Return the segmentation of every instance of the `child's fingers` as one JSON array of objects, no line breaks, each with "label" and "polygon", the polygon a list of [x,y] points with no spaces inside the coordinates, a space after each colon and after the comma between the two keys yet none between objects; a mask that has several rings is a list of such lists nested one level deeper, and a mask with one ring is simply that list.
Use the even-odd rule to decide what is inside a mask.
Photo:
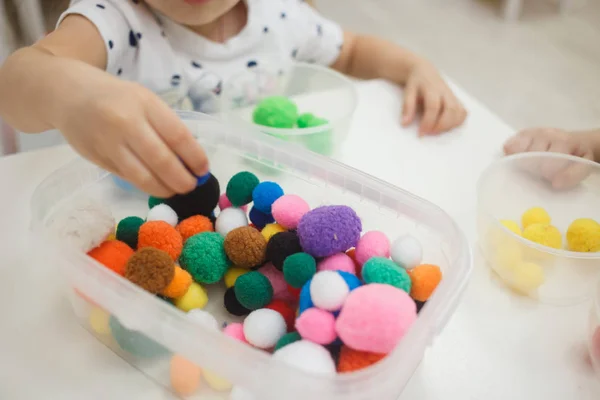
[{"label": "child's fingers", "polygon": [[[582,181],[591,173],[592,169],[591,165],[578,162],[578,163],[570,161],[568,166],[555,176],[552,181],[552,185],[554,188],[563,190],[574,187]],[[590,160],[594,160],[590,154],[582,158]]]},{"label": "child's fingers", "polygon": [[115,173],[124,179],[130,182],[143,191],[148,194],[162,198],[168,198],[176,194],[159,181],[150,171],[143,162],[139,160],[129,148],[125,146],[121,146],[114,152],[113,161],[117,167]]},{"label": "child's fingers", "polygon": [[437,121],[440,114],[441,102],[441,98],[438,94],[434,93],[426,93],[424,97],[424,110],[423,117],[421,121],[420,132],[422,134],[426,134],[431,132]]},{"label": "child's fingers", "polygon": [[433,129],[433,133],[441,133],[449,130],[460,125],[465,120],[466,114],[461,106],[456,99],[450,99],[444,98],[442,105],[442,110],[441,115],[437,123]]},{"label": "child's fingers", "polygon": [[546,152],[550,149],[551,144],[550,140],[545,137],[537,137],[532,140],[530,145],[527,149],[526,151],[531,152]]},{"label": "child's fingers", "polygon": [[527,151],[533,140],[530,136],[519,134],[514,136],[504,143],[504,151],[506,155],[510,155]]},{"label": "child's fingers", "polygon": [[405,87],[404,94],[403,108],[402,125],[406,126],[412,123],[415,117],[416,113],[418,95],[418,91],[415,85],[410,83]]}]

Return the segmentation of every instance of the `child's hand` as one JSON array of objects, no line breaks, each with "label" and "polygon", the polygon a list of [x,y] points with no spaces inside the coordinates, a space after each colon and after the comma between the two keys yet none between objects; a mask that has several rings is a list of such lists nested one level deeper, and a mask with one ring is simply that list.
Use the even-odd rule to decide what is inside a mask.
[{"label": "child's hand", "polygon": [[62,112],[56,126],[71,144],[81,155],[105,169],[129,181],[145,192],[163,198],[192,191],[196,184],[196,179],[186,168],[183,163],[195,174],[199,176],[208,172],[208,162],[204,151],[181,120],[152,92],[135,83],[124,82],[103,73],[97,81],[90,82],[89,86],[82,88],[82,93],[74,94]]},{"label": "child's hand", "polygon": [[419,131],[421,135],[430,134],[438,134],[461,125],[467,116],[467,112],[460,102],[453,93],[433,66],[425,62],[419,62],[410,72],[406,82],[404,96],[404,104],[402,122],[405,127],[414,121],[418,108],[423,109],[423,116],[421,120]]}]

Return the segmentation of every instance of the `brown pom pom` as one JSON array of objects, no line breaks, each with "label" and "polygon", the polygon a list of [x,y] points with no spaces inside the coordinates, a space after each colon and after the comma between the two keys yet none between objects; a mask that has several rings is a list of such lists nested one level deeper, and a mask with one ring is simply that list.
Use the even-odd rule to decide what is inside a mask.
[{"label": "brown pom pom", "polygon": [[182,237],[184,242],[190,237],[199,233],[205,232],[209,232],[214,230],[212,221],[208,217],[201,215],[197,215],[188,218],[182,221],[178,224],[176,228]]},{"label": "brown pom pom", "polygon": [[249,226],[243,226],[230,231],[225,238],[224,245],[225,251],[228,257],[236,266],[244,268],[251,268],[262,264],[265,260],[267,242],[261,233],[255,229]]},{"label": "brown pom pom", "polygon": [[125,277],[133,283],[154,294],[160,293],[170,284],[174,277],[175,271],[175,265],[169,254],[161,250],[149,247],[146,247],[139,250],[130,258],[126,266],[125,273]]},{"label": "brown pom pom", "polygon": [[138,235],[138,249],[150,247],[167,252],[174,261],[178,259],[181,253],[183,246],[183,241],[179,232],[165,221],[156,220],[146,222],[141,226]]},{"label": "brown pom pom", "polygon": [[337,367],[339,373],[348,373],[366,368],[378,362],[384,358],[387,354],[382,354],[366,352],[356,350],[344,345],[341,348],[339,359],[338,368]]}]

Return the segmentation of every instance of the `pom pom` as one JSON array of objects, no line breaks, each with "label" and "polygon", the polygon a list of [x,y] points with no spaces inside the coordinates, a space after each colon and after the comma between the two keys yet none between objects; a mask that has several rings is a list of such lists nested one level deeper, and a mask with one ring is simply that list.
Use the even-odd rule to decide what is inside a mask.
[{"label": "pom pom", "polygon": [[124,276],[127,262],[134,252],[128,245],[123,242],[116,240],[104,241],[100,246],[93,249],[88,253],[88,255],[111,270],[119,275]]},{"label": "pom pom", "polygon": [[225,252],[230,260],[238,267],[245,268],[249,268],[257,266],[263,263],[265,259],[267,244],[260,232],[248,226],[243,226],[233,230],[226,235],[224,242]]},{"label": "pom pom", "polygon": [[160,204],[150,209],[147,215],[146,221],[163,221],[174,227],[178,224],[178,216],[172,208],[165,204]]},{"label": "pom pom", "polygon": [[414,268],[422,262],[423,254],[423,249],[421,244],[415,237],[408,235],[397,237],[392,245],[391,252],[391,258],[396,264],[408,270]]},{"label": "pom pom", "polygon": [[268,349],[274,347],[278,341],[287,331],[286,323],[281,314],[274,310],[265,308],[253,311],[248,315],[244,321],[244,334],[247,341],[254,346],[263,349]]},{"label": "pom pom", "polygon": [[187,317],[192,321],[209,329],[219,331],[219,326],[218,322],[215,317],[208,312],[198,308],[196,308],[191,310],[187,313]]},{"label": "pom pom", "polygon": [[349,293],[349,288],[343,278],[335,271],[324,271],[316,273],[311,281],[310,290],[310,294],[312,301],[315,306],[324,310],[332,311],[336,311],[340,309]]},{"label": "pom pom", "polygon": [[261,233],[268,243],[275,234],[287,231],[281,225],[277,224],[267,224],[261,231]]},{"label": "pom pom", "polygon": [[284,318],[288,332],[291,332],[294,328],[296,313],[294,309],[289,305],[285,301],[276,299],[269,303],[265,308],[273,310],[278,312]]},{"label": "pom pom", "polygon": [[316,272],[317,266],[315,259],[307,253],[300,252],[291,255],[286,258],[283,264],[283,271],[284,277],[287,283],[294,288],[301,288],[307,281],[311,279]]},{"label": "pom pom", "polygon": [[263,274],[253,271],[239,277],[234,286],[235,295],[241,305],[250,310],[255,310],[264,307],[272,301],[273,295],[273,287],[267,278]]},{"label": "pom pom", "polygon": [[288,284],[287,289],[288,291],[293,298],[293,302],[298,302],[300,297],[301,289],[302,288],[295,288],[289,285]]},{"label": "pom pom", "polygon": [[227,391],[231,390],[232,386],[233,386],[231,382],[220,376],[208,370],[204,370],[204,374],[203,375],[204,379],[212,390],[219,392]]},{"label": "pom pom", "polygon": [[545,224],[529,224],[523,232],[523,237],[528,240],[551,248],[558,249],[562,248],[562,236],[559,230],[555,227],[551,225]]},{"label": "pom pom", "polygon": [[366,352],[355,350],[347,346],[342,346],[338,366],[338,373],[347,373],[357,371],[366,368],[382,360],[387,355],[382,354]]},{"label": "pom pom", "polygon": [[416,305],[417,309],[417,313],[421,313],[420,312],[426,303],[427,302],[421,302],[417,300],[415,300]]},{"label": "pom pom", "polygon": [[327,257],[318,262],[317,271],[342,271],[347,272],[352,274],[356,274],[356,269],[354,261],[347,254],[343,253],[340,253]]},{"label": "pom pom", "polygon": [[245,268],[233,267],[235,268],[231,268],[225,273],[224,277],[224,281],[227,288],[229,288],[233,287],[238,277],[244,274],[249,272],[249,270]]},{"label": "pom pom", "polygon": [[164,290],[172,280],[174,276],[174,262],[166,252],[152,248],[142,248],[130,257],[127,263],[124,276],[130,281],[151,293],[156,294]]},{"label": "pom pom", "polygon": [[112,335],[115,340],[121,349],[131,354],[136,357],[143,358],[154,358],[164,356],[170,352],[164,347],[150,338],[143,334],[134,330],[130,330],[124,327],[117,318],[111,315],[109,323]]},{"label": "pom pom", "polygon": [[148,203],[148,208],[151,209],[157,206],[157,205],[164,204],[166,199],[156,197],[152,196],[149,196]]},{"label": "pom pom", "polygon": [[390,255],[390,244],[389,240],[385,234],[379,231],[370,231],[365,233],[356,245],[355,253],[356,261],[362,265],[369,259],[373,257],[381,257],[388,258]]},{"label": "pom pom", "polygon": [[204,288],[197,283],[192,282],[188,289],[184,295],[175,299],[174,304],[177,308],[183,311],[188,312],[194,309],[201,309],[205,307],[208,302],[208,295]]},{"label": "pom pom", "polygon": [[297,195],[284,195],[276,200],[272,205],[272,214],[276,222],[287,229],[296,229],[300,220],[306,213],[310,211],[310,207],[307,202]]},{"label": "pom pom", "polygon": [[273,298],[280,300],[293,302],[293,298],[287,289],[287,284],[284,277],[282,272],[276,269],[271,263],[267,263],[257,271],[264,275],[269,281],[273,289]]},{"label": "pom pom", "polygon": [[180,259],[181,267],[187,270],[197,282],[211,284],[220,281],[231,264],[225,252],[224,245],[224,238],[219,233],[213,232],[204,232],[193,236],[187,240],[183,248]]},{"label": "pom pom", "polygon": [[298,305],[299,309],[298,314],[301,315],[305,311],[310,308],[315,307],[311,297],[310,287],[312,282],[312,277],[302,288],[300,292],[299,299],[299,303]]},{"label": "pom pom", "polygon": [[145,223],[140,227],[138,235],[138,249],[149,247],[161,250],[165,252],[175,261],[179,258],[183,247],[183,241],[181,236],[177,230],[166,222],[162,221],[150,221]]},{"label": "pom pom", "polygon": [[586,218],[574,220],[568,228],[566,236],[569,250],[579,252],[596,252],[600,251],[600,224],[593,220]]},{"label": "pom pom", "polygon": [[346,345],[356,350],[386,354],[392,351],[416,319],[416,305],[407,293],[392,286],[379,284],[369,284],[356,289],[349,294],[336,321],[336,330],[338,335]]},{"label": "pom pom", "polygon": [[244,332],[243,324],[239,323],[231,323],[226,326],[223,331],[225,335],[233,338],[244,343],[248,343],[245,337]]},{"label": "pom pom", "polygon": [[277,128],[292,128],[295,126],[298,116],[298,112],[296,104],[286,97],[280,96],[272,96],[262,99],[256,106],[253,113],[253,121],[255,124]]},{"label": "pom pom", "polygon": [[252,193],[252,198],[254,203],[254,207],[260,211],[264,213],[271,214],[272,204],[278,199],[284,195],[284,191],[277,183],[273,182],[266,181],[259,184],[255,187]]},{"label": "pom pom", "polygon": [[537,264],[529,262],[520,262],[515,265],[511,279],[508,282],[511,287],[515,290],[522,293],[527,294],[536,290],[543,284],[545,279],[542,267]]},{"label": "pom pom", "polygon": [[296,321],[296,328],[303,339],[323,345],[331,344],[337,337],[335,329],[335,319],[334,315],[327,311],[316,308],[310,308],[300,315]]},{"label": "pom pom", "polygon": [[352,259],[353,262],[355,267],[356,273],[357,276],[360,277],[362,276],[362,265],[357,262],[355,252],[355,248],[351,248],[353,249],[349,249],[345,254]]},{"label": "pom pom", "polygon": [[170,378],[171,386],[176,393],[181,396],[188,396],[197,391],[200,386],[202,373],[201,368],[190,361],[181,356],[176,354],[171,358],[170,367]]},{"label": "pom pom", "polygon": [[[226,193],[222,193],[219,199],[218,205],[220,210],[222,211],[233,206],[229,199],[227,197]],[[241,209],[245,212],[247,212],[247,205],[243,205],[239,207]]]},{"label": "pom pom", "polygon": [[248,204],[252,201],[252,195],[253,191],[260,182],[258,178],[252,173],[245,171],[238,173],[231,178],[227,185],[226,192],[227,199],[235,206],[238,207]]},{"label": "pom pom", "polygon": [[362,274],[363,280],[368,284],[377,283],[390,285],[410,293],[411,289],[411,279],[406,270],[397,266],[394,262],[386,258],[376,257],[370,259],[363,265]]},{"label": "pom pom", "polygon": [[327,119],[320,118],[311,113],[304,113],[298,117],[297,122],[298,128],[307,128],[325,125],[329,123]]},{"label": "pom pom", "polygon": [[248,227],[248,221],[247,217],[245,213],[242,209],[238,208],[231,207],[221,211],[216,220],[215,225],[215,231],[219,233],[224,236],[227,236],[229,233],[237,228],[244,227]]},{"label": "pom pom", "polygon": [[438,266],[434,265],[423,264],[416,267],[411,271],[409,273],[412,284],[410,294],[413,299],[423,302],[427,301],[442,279],[442,274],[441,270]]},{"label": "pom pom", "polygon": [[276,351],[286,346],[298,341],[302,340],[302,338],[298,332],[290,332],[281,337],[279,341],[277,343],[275,347],[275,351]]},{"label": "pom pom", "polygon": [[516,221],[508,220],[501,220],[500,222],[501,224],[512,232],[519,236],[522,236],[522,231],[519,225]]},{"label": "pom pom", "polygon": [[362,282],[360,280],[356,275],[343,271],[336,271],[344,280],[349,288],[350,291],[352,291],[361,286],[362,286]]},{"label": "pom pom", "polygon": [[123,219],[118,223],[116,231],[116,238],[130,246],[133,249],[137,249],[138,245],[138,234],[140,227],[144,224],[144,220],[142,218],[135,216],[131,216]]},{"label": "pom pom", "polygon": [[336,366],[328,350],[318,344],[305,340],[301,340],[290,344],[276,351],[272,357],[275,360],[279,360],[306,372],[332,377],[336,374]]},{"label": "pom pom", "polygon": [[521,220],[523,229],[525,229],[533,224],[545,224],[549,225],[551,223],[551,219],[549,215],[546,210],[540,207],[533,207],[526,211],[522,216]]},{"label": "pom pom", "polygon": [[196,215],[183,220],[178,224],[176,228],[183,240],[183,242],[187,241],[191,237],[197,234],[205,232],[209,232],[213,231],[213,224],[209,218],[205,216],[201,215]]},{"label": "pom pom", "polygon": [[266,247],[266,258],[271,261],[276,268],[281,271],[282,270],[285,259],[291,255],[302,252],[299,239],[296,233],[291,231],[277,233],[271,237]]},{"label": "pom pom", "polygon": [[109,323],[110,319],[110,314],[106,312],[106,311],[99,307],[94,307],[90,312],[88,320],[90,326],[94,332],[100,335],[106,335],[110,334],[110,327]]},{"label": "pom pom", "polygon": [[333,255],[337,253],[344,252],[350,248],[355,246],[360,238],[360,234],[362,230],[362,224],[359,218],[351,208],[346,206],[322,206],[311,211],[303,216],[298,226],[298,235],[300,239],[300,243],[304,251],[315,257],[325,257]]},{"label": "pom pom", "polygon": [[248,315],[251,311],[242,305],[237,298],[233,287],[226,290],[224,297],[224,306],[228,313],[235,316],[243,316]]},{"label": "pom pom", "polygon": [[265,226],[274,222],[275,221],[272,215],[259,211],[256,207],[252,207],[249,214],[249,218],[253,225],[255,225],[257,229],[262,230]]},{"label": "pom pom", "polygon": [[180,267],[176,265],[174,268],[174,274],[173,278],[167,287],[162,291],[162,295],[169,298],[175,298],[183,296],[188,290],[193,281],[191,275]]},{"label": "pom pom", "polygon": [[218,180],[211,174],[205,184],[198,186],[190,192],[182,195],[178,194],[166,200],[165,204],[169,205],[177,214],[180,220],[186,219],[195,215],[203,215],[209,217],[217,206],[220,194],[220,188]]}]

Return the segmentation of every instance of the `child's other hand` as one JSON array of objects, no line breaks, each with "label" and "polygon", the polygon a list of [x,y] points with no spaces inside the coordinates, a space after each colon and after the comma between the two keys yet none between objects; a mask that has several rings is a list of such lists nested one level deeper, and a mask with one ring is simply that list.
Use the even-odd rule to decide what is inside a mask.
[{"label": "child's other hand", "polygon": [[433,134],[438,134],[459,126],[464,122],[468,113],[433,66],[425,62],[420,62],[410,71],[405,87],[402,123],[405,127],[414,121],[419,108],[422,109],[423,114],[419,129],[420,135]]},{"label": "child's other hand", "polygon": [[199,176],[208,172],[208,161],[202,148],[176,114],[153,93],[138,84],[122,81],[104,74],[100,79],[87,87],[83,87],[80,93],[73,95],[56,126],[61,131],[68,141],[81,155],[105,169],[116,174],[132,183],[140,189],[152,195],[164,198],[189,192],[196,186],[196,178],[185,168],[184,163],[195,174]]}]

